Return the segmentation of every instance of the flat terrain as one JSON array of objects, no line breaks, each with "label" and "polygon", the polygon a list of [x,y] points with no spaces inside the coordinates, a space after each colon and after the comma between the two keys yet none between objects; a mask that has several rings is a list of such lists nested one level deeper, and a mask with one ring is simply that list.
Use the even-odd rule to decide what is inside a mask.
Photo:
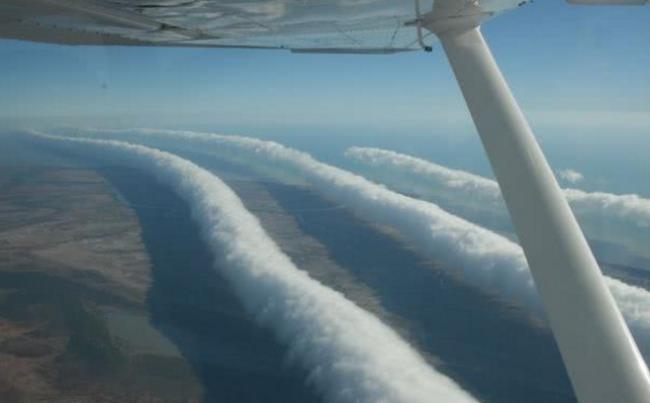
[{"label": "flat terrain", "polygon": [[201,388],[189,366],[177,349],[151,325],[146,304],[148,290],[152,281],[150,260],[142,240],[138,218],[109,183],[95,171],[81,168],[2,166],[0,170],[0,395],[4,403],[41,401],[54,402],[178,402],[199,401]]},{"label": "flat terrain", "polygon": [[[1,402],[180,402],[293,403],[320,402],[321,396],[307,380],[310,374],[289,358],[291,347],[278,342],[274,335],[248,315],[219,269],[219,251],[208,249],[201,240],[200,231],[185,202],[147,174],[131,168],[101,165],[102,161],[83,163],[83,155],[64,155],[54,162],[33,156],[42,148],[30,147],[29,165],[0,166],[0,398]],[[441,264],[424,258],[395,232],[357,218],[344,207],[327,200],[307,186],[266,181],[235,166],[199,156],[189,156],[227,181],[282,250],[302,269],[392,326],[430,362],[485,402],[575,402],[555,344],[548,330],[513,305],[465,285]],[[641,280],[636,270],[622,265],[605,269],[627,280]]]}]

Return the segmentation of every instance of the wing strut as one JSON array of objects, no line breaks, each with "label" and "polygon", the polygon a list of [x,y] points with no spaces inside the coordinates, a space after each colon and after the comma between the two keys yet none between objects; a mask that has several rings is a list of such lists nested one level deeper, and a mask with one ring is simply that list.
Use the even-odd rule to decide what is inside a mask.
[{"label": "wing strut", "polygon": [[554,336],[558,344],[576,395],[581,403],[603,403],[622,402],[633,403],[650,402],[650,379],[647,367],[611,295],[605,285],[598,265],[527,122],[509,89],[477,25],[467,24],[468,18],[455,19],[463,22],[459,28],[453,28],[453,21],[446,19],[438,26],[435,17],[427,27],[438,35],[457,79],[498,181],[514,225],[545,307]]}]

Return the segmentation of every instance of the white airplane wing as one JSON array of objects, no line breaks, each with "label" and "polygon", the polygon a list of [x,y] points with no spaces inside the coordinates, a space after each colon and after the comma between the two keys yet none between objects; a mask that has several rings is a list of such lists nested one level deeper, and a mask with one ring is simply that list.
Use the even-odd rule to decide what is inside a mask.
[{"label": "white airplane wing", "polygon": [[[426,14],[436,7],[447,10],[448,14],[460,13],[471,2],[463,0],[256,0],[3,0],[0,5],[0,37],[54,43],[88,45],[126,45],[275,48],[307,52],[389,53],[427,48],[435,41],[435,35],[419,27],[419,10]],[[483,19],[523,4],[528,0],[482,0],[478,11]]]}]

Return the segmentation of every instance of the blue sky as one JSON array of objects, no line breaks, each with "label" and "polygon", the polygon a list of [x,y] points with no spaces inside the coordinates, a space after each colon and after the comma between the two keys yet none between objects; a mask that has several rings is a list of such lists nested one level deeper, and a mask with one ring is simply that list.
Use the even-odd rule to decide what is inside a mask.
[{"label": "blue sky", "polygon": [[[154,119],[161,124],[181,124],[267,125],[311,127],[343,126],[348,127],[398,127],[424,131],[432,127],[455,131],[471,131],[472,126],[461,97],[441,49],[437,46],[432,54],[417,53],[387,56],[296,55],[281,51],[69,47],[0,40],[0,93],[0,119],[28,117],[108,118],[108,122]],[[576,7],[554,0],[541,0],[499,17],[485,25],[484,32],[516,95],[535,126],[563,129],[571,127],[594,128],[612,127],[632,133],[647,132],[650,127],[650,43],[650,7]]]}]

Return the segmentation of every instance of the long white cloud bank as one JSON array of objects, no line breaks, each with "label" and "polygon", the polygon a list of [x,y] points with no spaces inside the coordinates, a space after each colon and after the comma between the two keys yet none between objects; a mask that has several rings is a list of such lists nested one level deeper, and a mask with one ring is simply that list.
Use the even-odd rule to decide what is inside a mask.
[{"label": "long white cloud bank", "polygon": [[[472,198],[480,202],[502,203],[500,191],[496,181],[461,170],[451,169],[426,160],[384,149],[360,147],[352,147],[345,151],[345,155],[359,162],[375,167],[382,167],[396,170],[410,175],[414,175],[430,184],[441,185],[449,189],[462,192],[465,197]],[[579,189],[567,188],[564,192],[568,201],[577,212],[605,215],[617,218],[629,224],[646,228],[650,226],[650,201],[635,194],[627,194],[621,195],[602,192],[587,192]]]},{"label": "long white cloud bank", "polygon": [[[283,166],[303,176],[322,194],[345,205],[358,215],[374,222],[395,228],[422,252],[435,260],[444,262],[446,267],[470,284],[480,289],[500,296],[509,301],[515,301],[537,315],[541,312],[541,305],[521,247],[515,243],[502,236],[449,213],[434,204],[402,195],[342,169],[319,162],[306,153],[295,150],[274,142],[246,137],[179,131],[139,129],[126,131],[94,132],[103,135],[118,135],[147,141],[154,137],[179,140],[183,144],[192,144],[200,150],[211,149],[220,154],[245,152],[253,165],[258,160]],[[631,329],[644,350],[650,354],[650,292],[606,276],[606,281]]]},{"label": "long white cloud bank", "polygon": [[429,366],[420,355],[392,330],[375,317],[348,300],[341,294],[324,286],[296,267],[263,230],[258,220],[248,212],[236,194],[219,178],[189,161],[164,151],[119,141],[56,137],[32,134],[42,140],[81,150],[86,155],[108,156],[113,160],[135,166],[153,174],[187,202],[207,244],[225,258],[226,264],[215,265],[231,283],[247,310],[264,325],[271,328],[310,373],[310,377],[330,402],[472,402],[477,401],[452,381]]}]

